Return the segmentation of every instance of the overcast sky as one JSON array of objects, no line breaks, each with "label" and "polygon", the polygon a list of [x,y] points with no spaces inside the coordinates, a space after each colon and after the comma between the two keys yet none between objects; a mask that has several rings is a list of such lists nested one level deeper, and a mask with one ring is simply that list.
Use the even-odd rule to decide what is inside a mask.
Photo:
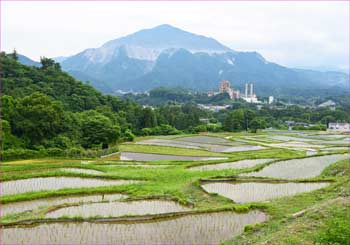
[{"label": "overcast sky", "polygon": [[134,32],[144,28],[149,28],[166,23],[194,33],[212,37],[227,46],[239,51],[257,51],[270,61],[293,67],[320,67],[345,69],[349,67],[349,2],[290,2],[182,2],[49,2],[21,2],[1,1],[1,50],[10,51],[16,48],[18,52],[36,60],[41,56],[52,57],[73,55],[87,48],[98,47],[108,41]]}]

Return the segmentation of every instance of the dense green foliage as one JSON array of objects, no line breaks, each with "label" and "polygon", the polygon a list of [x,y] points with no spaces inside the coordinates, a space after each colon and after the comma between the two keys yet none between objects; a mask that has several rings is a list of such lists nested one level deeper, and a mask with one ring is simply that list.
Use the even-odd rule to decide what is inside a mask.
[{"label": "dense green foliage", "polygon": [[114,96],[102,94],[89,85],[76,80],[66,73],[62,71],[59,64],[50,59],[41,58],[41,67],[27,66],[18,63],[16,53],[10,54],[0,53],[2,92],[1,100],[2,152],[5,159],[16,158],[23,156],[33,157],[40,155],[47,155],[48,151],[56,155],[67,155],[71,156],[70,151],[81,152],[91,149],[99,150],[115,145],[120,141],[132,141],[135,135],[145,134],[143,128],[149,128],[153,134],[167,134],[180,133],[177,129],[184,130],[198,126],[201,112],[195,105],[173,106],[165,106],[158,109],[154,109],[149,107],[143,108],[131,101],[121,100]]}]

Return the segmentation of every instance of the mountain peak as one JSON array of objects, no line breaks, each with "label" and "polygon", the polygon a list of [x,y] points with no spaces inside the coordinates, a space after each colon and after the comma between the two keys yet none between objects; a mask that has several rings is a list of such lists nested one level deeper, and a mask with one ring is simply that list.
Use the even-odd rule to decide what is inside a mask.
[{"label": "mountain peak", "polygon": [[156,50],[162,50],[177,48],[175,49],[183,48],[195,52],[225,52],[232,51],[231,49],[223,45],[214,39],[212,38],[200,35],[194,34],[168,24],[162,24],[149,29],[145,29],[138,31],[134,33],[118,39],[112,40],[103,45],[102,47],[109,48],[114,48],[119,47],[123,45],[134,46],[146,48],[150,48]]},{"label": "mountain peak", "polygon": [[175,27],[169,24],[163,24],[156,26],[150,29],[166,30],[182,30],[180,29]]}]

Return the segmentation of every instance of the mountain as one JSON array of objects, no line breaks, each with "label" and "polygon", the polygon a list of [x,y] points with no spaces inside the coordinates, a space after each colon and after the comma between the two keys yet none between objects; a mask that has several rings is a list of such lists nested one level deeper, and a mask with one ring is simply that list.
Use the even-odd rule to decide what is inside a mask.
[{"label": "mountain", "polygon": [[154,28],[142,30],[130,35],[110,41],[98,48],[87,49],[75,55],[67,57],[61,61],[62,68],[79,79],[88,78],[92,85],[104,92],[112,93],[118,90],[129,91],[145,91],[159,86],[176,87],[181,87],[198,91],[217,90],[220,80],[225,79],[230,81],[234,87],[243,90],[244,83],[251,82],[255,83],[256,92],[261,95],[293,95],[297,90],[326,89],[346,86],[349,81],[347,74],[339,72],[321,72],[309,70],[293,69],[269,62],[257,52],[239,52],[221,44],[216,39],[190,33],[169,25],[161,25]]},{"label": "mountain", "polygon": [[36,61],[32,60],[29,58],[23,55],[19,54],[17,54],[18,58],[18,61],[24,65],[39,67],[41,66],[41,63]]}]

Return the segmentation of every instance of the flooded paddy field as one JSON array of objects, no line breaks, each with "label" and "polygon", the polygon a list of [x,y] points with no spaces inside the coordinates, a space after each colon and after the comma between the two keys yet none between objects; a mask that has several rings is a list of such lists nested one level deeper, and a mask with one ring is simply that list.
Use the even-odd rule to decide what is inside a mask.
[{"label": "flooded paddy field", "polygon": [[325,146],[312,144],[308,143],[302,142],[289,141],[291,142],[277,143],[269,144],[269,146],[276,147],[289,148],[294,149],[292,148],[299,149],[304,149],[321,148]]},{"label": "flooded paddy field", "polygon": [[120,159],[123,160],[147,161],[171,160],[188,160],[192,161],[205,160],[221,160],[226,159],[228,158],[222,157],[212,157],[192,156],[188,156],[168,155],[156,154],[146,153],[126,152],[121,152],[121,156]]},{"label": "flooded paddy field", "polygon": [[79,188],[83,187],[86,188],[91,187],[110,186],[136,183],[139,181],[127,180],[111,180],[90,178],[68,177],[38,177],[40,178],[19,179],[21,180],[6,181],[1,183],[1,194],[2,196],[18,194],[28,192],[48,190],[57,190],[67,188]]},{"label": "flooded paddy field", "polygon": [[257,202],[269,200],[274,198],[278,198],[286,196],[290,196],[295,195],[299,193],[308,192],[322,188],[326,187],[330,183],[268,183],[258,182],[236,183],[231,183],[219,182],[217,183],[207,183],[202,185],[202,188],[206,191],[210,193],[216,193],[220,195],[228,198],[232,200],[237,203]]},{"label": "flooded paddy field", "polygon": [[246,213],[222,212],[181,216],[170,219],[139,223],[94,223],[90,222],[68,223],[52,223],[42,224],[30,227],[20,227],[4,228],[2,234],[2,243],[5,244],[217,244],[229,239],[243,231],[245,225],[266,221],[267,217],[263,212],[253,210]]},{"label": "flooded paddy field", "polygon": [[[343,162],[333,163],[346,158],[345,154],[312,157],[299,159],[307,154],[321,153],[325,150],[342,149],[346,146],[326,144],[327,140],[312,138],[312,141],[275,140],[269,139],[273,134],[259,133],[219,133],[214,137],[202,134],[188,137],[170,136],[150,136],[140,138],[140,142],[121,144],[114,160],[102,158],[70,159],[38,159],[8,162],[0,167],[0,171],[12,173],[2,176],[1,218],[2,230],[2,244],[215,244],[236,238],[243,232],[242,237],[260,235],[260,229],[269,236],[275,236],[271,232],[277,222],[281,228],[289,225],[291,214],[310,208],[320,200],[327,202],[327,198],[336,197],[331,192],[345,187],[339,179],[348,176]],[[311,178],[318,175],[329,166],[320,177],[320,182],[288,182],[288,179],[298,179]],[[287,180],[256,180],[255,175],[262,177],[282,178]],[[293,131],[289,136],[295,138],[308,138]],[[246,213],[237,213],[230,211],[221,212],[217,210],[246,210]],[[238,177],[238,182],[218,182],[236,178],[237,174],[245,179]],[[273,143],[285,144],[289,147],[270,147]],[[345,138],[330,137],[328,141],[341,141]],[[261,169],[255,172],[248,172],[248,168]],[[83,174],[97,175],[86,178],[82,178]],[[38,170],[47,169],[55,171],[47,173]],[[267,238],[258,242],[270,242]],[[273,136],[288,136],[277,133]],[[251,202],[265,202],[252,205]],[[46,190],[59,191],[47,193]],[[228,137],[237,140],[231,142]],[[213,162],[205,160],[220,160]],[[339,165],[335,171],[333,167]],[[56,177],[43,177],[48,175]]]},{"label": "flooded paddy field", "polygon": [[174,139],[174,140],[179,141],[190,142],[199,143],[216,144],[218,143],[231,145],[232,144],[240,144],[237,142],[233,142],[229,140],[217,137],[205,136],[190,136],[188,137],[182,137]]},{"label": "flooded paddy field", "polygon": [[1,216],[4,216],[10,214],[33,210],[37,209],[41,207],[46,207],[59,205],[66,204],[71,204],[86,203],[95,202],[110,201],[114,201],[122,199],[128,197],[121,194],[100,194],[98,195],[74,196],[66,196],[54,198],[49,198],[39,199],[28,201],[17,202],[8,204],[2,204],[0,208],[0,212]]},{"label": "flooded paddy field", "polygon": [[[202,140],[204,136],[196,136],[198,137],[202,137],[198,139],[195,137],[195,142],[190,141],[194,137],[187,137],[171,140],[151,139],[137,142],[136,144],[152,145],[167,146],[182,148],[201,149],[205,148],[206,149],[213,152],[233,152],[240,151],[259,150],[264,149],[264,147],[252,145],[244,145],[243,143],[235,142],[229,142],[223,141],[227,143],[227,144],[202,143],[198,141]],[[187,139],[185,138],[190,138],[190,140],[184,140],[182,139]],[[206,137],[203,139],[209,138],[214,138],[212,137]],[[218,143],[222,143],[220,142],[215,142]]]},{"label": "flooded paddy field", "polygon": [[243,146],[238,146],[222,148],[221,150],[218,150],[218,152],[227,152],[225,153],[232,152],[249,151],[250,151],[266,149],[265,147],[253,145],[241,145]]},{"label": "flooded paddy field", "polygon": [[340,160],[349,158],[349,155],[343,154],[336,154],[334,155],[327,155],[323,156],[311,157],[300,159],[296,159],[284,161],[280,161],[267,166],[258,172],[254,172],[241,174],[241,176],[268,177],[274,178],[289,179],[302,179],[315,177],[321,174],[324,169],[331,164]]},{"label": "flooded paddy field", "polygon": [[145,140],[137,142],[136,144],[154,145],[167,146],[183,148],[198,149],[203,146],[204,147],[208,145],[206,144],[198,144],[190,142],[181,142],[174,140],[156,139],[148,139],[150,140]]},{"label": "flooded paddy field", "polygon": [[276,159],[250,159],[246,160],[242,160],[234,162],[220,163],[216,164],[212,164],[197,166],[189,168],[191,170],[216,170],[233,169],[237,169],[248,168],[253,167],[257,165],[262,164],[275,160]]},{"label": "flooded paddy field", "polygon": [[67,172],[79,173],[96,175],[97,174],[103,174],[104,172],[96,170],[91,169],[75,168],[60,168],[59,170]]},{"label": "flooded paddy field", "polygon": [[350,151],[350,146],[346,147],[330,147],[324,148],[323,147],[322,152],[327,151],[331,152],[334,151],[343,151],[345,150]]},{"label": "flooded paddy field", "polygon": [[51,212],[46,215],[47,218],[70,217],[81,217],[85,218],[98,216],[101,217],[118,217],[128,215],[136,215],[159,214],[167,213],[182,212],[189,211],[190,209],[171,201],[151,200],[145,200],[141,201],[121,202],[107,202],[84,204],[81,205],[62,208]]}]

